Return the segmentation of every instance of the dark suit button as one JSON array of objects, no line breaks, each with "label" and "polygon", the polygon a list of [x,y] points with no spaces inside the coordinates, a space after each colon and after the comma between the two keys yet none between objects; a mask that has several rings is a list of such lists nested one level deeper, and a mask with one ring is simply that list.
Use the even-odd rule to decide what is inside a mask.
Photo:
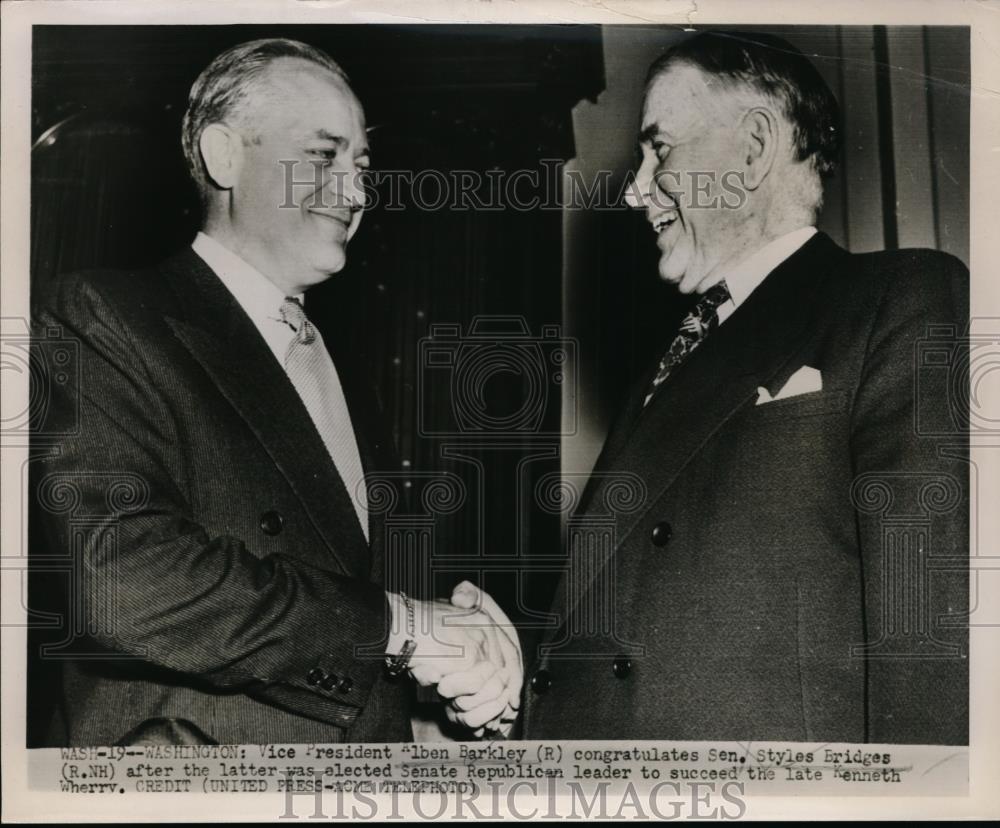
[{"label": "dark suit button", "polygon": [[284,522],[281,514],[276,511],[271,510],[262,514],[260,518],[260,527],[265,534],[272,535],[277,535],[281,530]]},{"label": "dark suit button", "polygon": [[348,677],[344,677],[340,682],[337,688],[338,691],[345,694],[349,693],[353,687],[353,681]]},{"label": "dark suit button", "polygon": [[307,674],[306,679],[309,684],[314,686],[320,683],[326,676],[325,672],[317,667],[313,667]]},{"label": "dark suit button", "polygon": [[547,692],[551,686],[551,677],[547,670],[541,669],[532,678],[530,683],[533,691],[537,694],[543,694]]},{"label": "dark suit button", "polygon": [[330,674],[324,676],[320,682],[320,687],[326,691],[332,691],[337,688],[338,682],[337,676]]},{"label": "dark suit button", "polygon": [[663,547],[668,543],[672,536],[672,528],[669,522],[661,522],[654,526],[651,535],[652,542],[659,547]]},{"label": "dark suit button", "polygon": [[612,671],[616,678],[623,679],[627,677],[630,673],[632,668],[632,664],[630,659],[624,656],[619,656],[614,659],[612,666]]}]

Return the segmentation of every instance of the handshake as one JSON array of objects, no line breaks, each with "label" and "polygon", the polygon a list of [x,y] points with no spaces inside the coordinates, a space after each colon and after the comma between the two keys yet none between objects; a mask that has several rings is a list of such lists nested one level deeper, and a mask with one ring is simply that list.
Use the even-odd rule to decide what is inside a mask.
[{"label": "handshake", "polygon": [[436,686],[437,692],[447,703],[446,714],[450,720],[472,729],[477,737],[487,734],[508,735],[517,717],[523,680],[523,662],[517,631],[493,599],[467,580],[455,587],[450,600],[417,601],[400,594],[387,593],[392,617],[387,652],[391,658],[407,650],[411,651],[406,666],[414,680],[423,686]]}]

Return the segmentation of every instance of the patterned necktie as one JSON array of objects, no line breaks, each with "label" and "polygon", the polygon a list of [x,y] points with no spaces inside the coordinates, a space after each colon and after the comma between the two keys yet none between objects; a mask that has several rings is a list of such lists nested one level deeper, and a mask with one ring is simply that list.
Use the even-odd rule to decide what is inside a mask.
[{"label": "patterned necktie", "polygon": [[647,392],[643,405],[647,406],[660,386],[677,366],[687,358],[718,325],[717,308],[730,298],[729,290],[724,280],[709,288],[683,320],[678,333],[659,362],[658,370]]},{"label": "patterned necktie", "polygon": [[280,309],[280,319],[297,334],[289,345],[285,357],[285,369],[308,412],[349,494],[366,540],[368,536],[367,492],[364,483],[364,474],[348,407],[336,369],[319,333],[308,319],[300,302],[293,298],[286,298]]}]

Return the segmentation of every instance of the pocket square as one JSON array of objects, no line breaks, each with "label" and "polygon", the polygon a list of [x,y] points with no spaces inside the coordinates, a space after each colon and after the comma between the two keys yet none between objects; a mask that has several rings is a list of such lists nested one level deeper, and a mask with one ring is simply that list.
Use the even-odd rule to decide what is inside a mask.
[{"label": "pocket square", "polygon": [[801,366],[773,397],[765,387],[758,387],[758,397],[755,405],[760,405],[775,401],[822,390],[822,375],[818,369],[807,366]]}]

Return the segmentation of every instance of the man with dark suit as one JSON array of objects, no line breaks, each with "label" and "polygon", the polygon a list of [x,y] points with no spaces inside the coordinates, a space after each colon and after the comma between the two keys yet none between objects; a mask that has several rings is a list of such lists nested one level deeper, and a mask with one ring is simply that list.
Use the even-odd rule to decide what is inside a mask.
[{"label": "man with dark suit", "polygon": [[369,505],[365,475],[390,466],[388,441],[370,429],[375,409],[355,368],[310,322],[302,302],[305,291],[341,270],[366,199],[360,179],[369,157],[363,111],[340,68],[324,53],[295,41],[272,39],[240,44],[216,58],[194,84],[184,122],[183,147],[203,200],[204,224],[192,247],[147,272],[92,272],[65,277],[36,300],[39,329],[57,329],[80,346],[79,380],[53,392],[54,418],[79,410],[79,428],[34,470],[45,554],[66,554],[75,564],[66,616],[83,618],[86,633],[77,658],[65,661],[51,745],[91,745],[159,738],[239,743],[398,741],[411,739],[406,682],[389,676],[409,670],[425,685],[472,671],[477,681],[457,681],[490,715],[464,717],[469,726],[498,725],[508,688],[521,686],[517,647],[474,606],[460,612],[449,603],[415,601],[387,582],[383,526]]},{"label": "man with dark suit", "polygon": [[[556,596],[554,611],[561,624],[542,645],[527,687],[525,738],[772,740],[968,744],[968,702],[966,647],[968,508],[967,438],[959,425],[951,438],[924,436],[915,425],[917,348],[932,330],[964,333],[968,312],[968,271],[954,257],[923,249],[851,255],[813,227],[822,199],[822,178],[836,162],[839,138],[836,100],[810,62],[784,40],[756,35],[705,33],[680,43],[650,67],[641,117],[641,162],[630,203],[644,209],[660,251],[659,276],[693,298],[693,308],[636,385],[612,429],[570,528],[570,570]],[[610,515],[614,531],[604,558],[588,527]],[[939,396],[918,401],[947,418],[952,400]]]}]

